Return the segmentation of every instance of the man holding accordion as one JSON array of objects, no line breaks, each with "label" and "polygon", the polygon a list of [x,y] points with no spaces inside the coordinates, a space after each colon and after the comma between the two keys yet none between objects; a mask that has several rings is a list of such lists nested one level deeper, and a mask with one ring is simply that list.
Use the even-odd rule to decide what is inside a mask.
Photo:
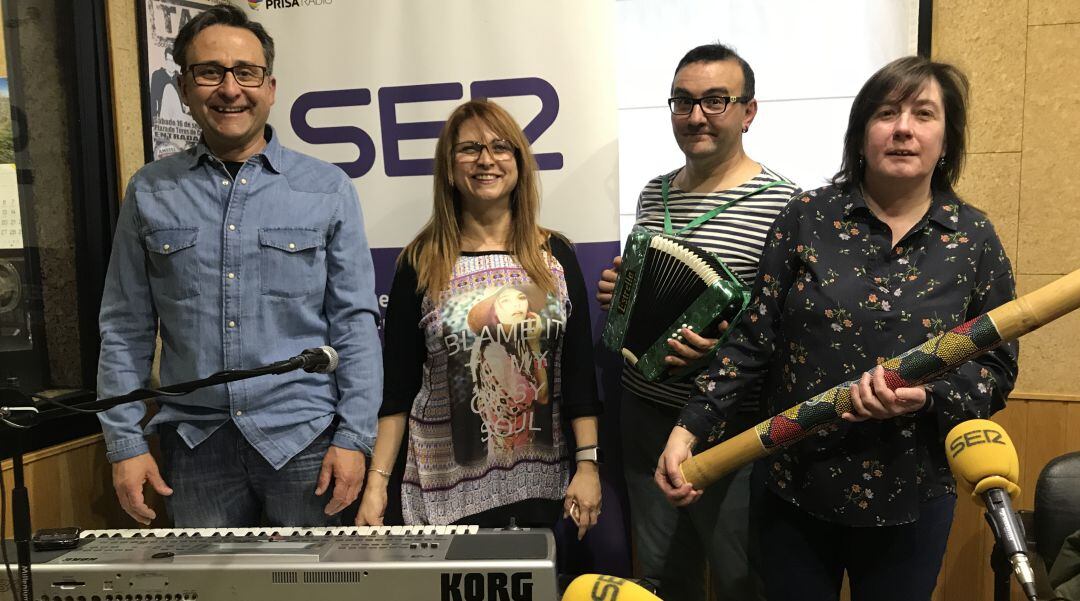
[{"label": "man holding accordion", "polygon": [[[684,166],[650,180],[639,196],[636,225],[665,234],[715,255],[745,286],[753,282],[767,234],[775,218],[798,187],[746,155],[742,142],[759,108],[754,97],[754,74],[748,63],[729,48],[719,43],[700,46],[687,53],[677,66],[669,100],[673,133],[687,160]],[[656,587],[664,598],[693,600],[706,598],[701,575],[707,558],[718,598],[762,599],[760,580],[750,567],[749,553],[750,466],[736,472],[710,489],[701,502],[686,508],[671,507],[652,479],[667,438],[691,392],[693,372],[685,373],[717,344],[717,333],[681,328],[679,337],[663,340],[671,351],[664,361],[681,376],[648,380],[629,364],[623,371],[622,435],[625,474],[630,498],[636,549],[644,580]],[[612,268],[603,273],[598,299],[604,307],[610,305],[621,258],[616,257]],[[739,432],[760,420],[755,406],[746,406],[725,431]]]}]

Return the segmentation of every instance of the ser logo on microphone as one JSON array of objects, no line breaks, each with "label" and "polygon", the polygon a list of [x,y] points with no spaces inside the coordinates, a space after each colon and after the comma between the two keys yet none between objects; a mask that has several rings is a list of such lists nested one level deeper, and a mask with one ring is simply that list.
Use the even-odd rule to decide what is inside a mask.
[{"label": "ser logo on microphone", "polygon": [[1005,446],[1008,444],[1004,441],[1001,430],[989,429],[966,431],[962,436],[958,436],[949,443],[949,449],[951,454],[951,458],[955,458],[966,449],[981,444],[996,444]]},{"label": "ser logo on microphone", "polygon": [[499,572],[482,573],[478,572],[466,573],[441,573],[441,601],[533,601],[532,573],[528,572],[517,572],[508,574]]},{"label": "ser logo on microphone", "polygon": [[615,601],[619,598],[619,594],[621,587],[626,581],[616,577],[604,575],[597,577],[591,591],[590,601]]}]

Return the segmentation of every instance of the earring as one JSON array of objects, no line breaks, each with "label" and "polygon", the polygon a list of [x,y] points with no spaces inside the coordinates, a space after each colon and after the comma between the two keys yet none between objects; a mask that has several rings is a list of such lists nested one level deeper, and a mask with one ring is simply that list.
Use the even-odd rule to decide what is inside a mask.
[{"label": "earring", "polygon": [[946,156],[942,155],[939,160],[938,163],[938,168],[943,169],[946,167],[946,162],[945,157]]},{"label": "earring", "polygon": [[747,133],[749,128],[748,126],[744,126],[742,129],[742,133]]},{"label": "earring", "polygon": [[859,169],[863,169],[865,165],[865,160],[864,156],[860,155],[858,158],[858,167]]}]

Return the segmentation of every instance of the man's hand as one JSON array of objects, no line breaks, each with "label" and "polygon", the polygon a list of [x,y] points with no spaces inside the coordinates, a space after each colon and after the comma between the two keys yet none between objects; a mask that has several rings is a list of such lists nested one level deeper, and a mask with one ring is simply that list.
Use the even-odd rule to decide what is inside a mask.
[{"label": "man's hand", "polygon": [[620,255],[613,258],[613,264],[609,269],[605,269],[601,275],[601,279],[598,284],[598,291],[596,297],[600,304],[602,310],[609,310],[612,299],[616,281],[620,270],[622,260]]},{"label": "man's hand", "polygon": [[[700,358],[710,351],[717,344],[718,339],[702,337],[689,328],[680,328],[685,343],[672,338],[667,339],[667,343],[673,354],[666,355],[665,360],[669,370],[677,369],[686,366],[691,362]],[[728,325],[726,321],[720,324],[720,331],[726,330]]]},{"label": "man's hand", "polygon": [[112,474],[114,487],[119,501],[125,512],[142,525],[149,525],[156,516],[156,512],[146,504],[144,496],[144,484],[149,483],[158,494],[165,496],[171,495],[173,491],[164,481],[160,475],[157,463],[148,452],[128,459],[119,461],[112,465]]},{"label": "man's hand", "polygon": [[319,496],[323,495],[329,487],[332,478],[334,482],[333,495],[324,509],[325,515],[335,515],[350,505],[357,497],[364,479],[366,466],[366,456],[360,451],[349,450],[334,446],[330,446],[323,460],[317,483],[315,494]]},{"label": "man's hand", "polygon": [[691,432],[680,426],[675,426],[672,431],[664,450],[658,461],[658,465],[654,474],[654,480],[670,503],[676,507],[685,506],[697,501],[703,493],[692,486],[682,475],[680,467],[682,463],[692,455],[692,449],[697,439]]}]

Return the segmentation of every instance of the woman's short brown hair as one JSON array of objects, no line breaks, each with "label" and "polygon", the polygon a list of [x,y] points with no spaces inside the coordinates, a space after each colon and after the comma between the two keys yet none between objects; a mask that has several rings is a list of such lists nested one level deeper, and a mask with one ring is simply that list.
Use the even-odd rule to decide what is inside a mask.
[{"label": "woman's short brown hair", "polygon": [[901,102],[917,95],[930,79],[937,81],[941,89],[945,123],[944,155],[941,162],[935,169],[931,182],[932,190],[952,193],[962,170],[966,148],[966,109],[969,84],[966,76],[957,68],[949,64],[936,62],[920,56],[909,56],[892,61],[873,74],[862,87],[852,104],[846,134],[841,168],[832,179],[832,183],[845,188],[862,184],[865,176],[863,158],[867,126],[875,111],[885,102]]}]

